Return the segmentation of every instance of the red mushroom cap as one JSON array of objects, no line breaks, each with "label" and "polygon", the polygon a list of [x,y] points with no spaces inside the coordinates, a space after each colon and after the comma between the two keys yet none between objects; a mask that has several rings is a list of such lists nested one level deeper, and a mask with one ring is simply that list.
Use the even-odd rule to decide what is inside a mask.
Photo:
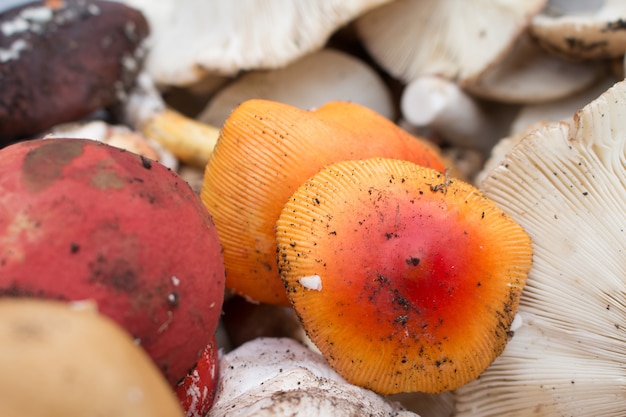
[{"label": "red mushroom cap", "polygon": [[367,160],[339,162],[324,169],[300,186],[284,207],[277,223],[278,263],[287,293],[309,336],[335,369],[351,382],[384,394],[403,392],[439,392],[453,389],[477,377],[502,351],[509,337],[509,331],[531,263],[532,251],[530,240],[522,228],[474,187],[436,171],[406,161],[376,158]]},{"label": "red mushroom cap", "polygon": [[0,149],[0,297],[36,297],[69,300],[94,299],[100,312],[110,317],[127,330],[153,358],[173,385],[185,376],[215,333],[224,296],[224,266],[217,232],[209,214],[197,195],[180,176],[155,161],[93,140],[77,139],[47,139],[22,142]]}]

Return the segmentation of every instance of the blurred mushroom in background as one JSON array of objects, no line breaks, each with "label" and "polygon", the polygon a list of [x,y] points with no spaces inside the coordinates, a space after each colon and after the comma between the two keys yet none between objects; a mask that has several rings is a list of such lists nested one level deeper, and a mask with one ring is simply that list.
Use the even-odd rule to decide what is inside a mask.
[{"label": "blurred mushroom in background", "polygon": [[214,95],[207,106],[199,115],[198,119],[215,126],[221,126],[233,109],[247,99],[258,98],[276,101],[307,110],[318,107],[330,101],[341,100],[349,101],[363,105],[392,120],[396,118],[396,111],[391,92],[379,74],[368,64],[356,57],[345,52],[330,48],[326,48],[307,55],[279,69],[246,72],[237,79],[224,87]]},{"label": "blurred mushroom in background", "polygon": [[208,75],[222,75],[233,76],[243,70],[280,68],[311,52],[322,48],[333,32],[361,14],[391,0],[336,0],[321,2],[281,0],[267,3],[250,0],[231,1],[177,0],[124,0],[129,5],[137,8],[144,13],[151,27],[151,50],[146,62],[147,70],[158,85],[188,85]]}]

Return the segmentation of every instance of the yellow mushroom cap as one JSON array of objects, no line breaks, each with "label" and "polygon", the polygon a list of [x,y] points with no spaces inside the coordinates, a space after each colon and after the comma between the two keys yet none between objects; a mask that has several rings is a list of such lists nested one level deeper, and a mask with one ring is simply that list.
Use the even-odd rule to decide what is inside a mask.
[{"label": "yellow mushroom cap", "polygon": [[403,392],[439,392],[451,390],[474,379],[503,351],[532,260],[531,242],[524,230],[473,186],[430,169],[402,160],[375,158],[358,161],[344,161],[326,167],[299,187],[283,208],[276,226],[279,269],[289,297],[309,336],[334,368],[350,382],[384,394]]}]

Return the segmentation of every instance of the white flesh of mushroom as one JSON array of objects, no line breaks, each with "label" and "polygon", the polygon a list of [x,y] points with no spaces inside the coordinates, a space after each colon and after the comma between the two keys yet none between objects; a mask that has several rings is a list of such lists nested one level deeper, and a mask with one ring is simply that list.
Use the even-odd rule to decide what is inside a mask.
[{"label": "white flesh of mushroom", "polygon": [[521,141],[482,183],[481,189],[525,228],[533,240],[534,262],[519,307],[522,323],[502,354],[479,378],[456,391],[458,417],[564,415],[604,417],[622,415],[626,407],[626,349],[626,210],[626,81],[617,84],[584,108],[568,123],[551,124],[534,132]]},{"label": "white flesh of mushroom", "polygon": [[322,416],[345,417],[357,416],[418,417],[415,413],[403,409],[398,405],[371,391],[349,384],[330,367],[321,354],[311,351],[294,340],[286,338],[258,338],[248,342],[222,357],[220,361],[220,371],[221,375],[215,402],[207,417],[240,417],[300,416]]}]

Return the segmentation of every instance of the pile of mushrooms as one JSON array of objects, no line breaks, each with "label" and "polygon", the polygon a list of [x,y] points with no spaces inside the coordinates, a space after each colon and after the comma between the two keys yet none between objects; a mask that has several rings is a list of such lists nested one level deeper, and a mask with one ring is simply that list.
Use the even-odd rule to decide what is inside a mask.
[{"label": "pile of mushrooms", "polygon": [[[216,337],[207,348],[215,361],[219,350],[219,380],[215,395],[186,384],[187,416],[334,414],[451,416],[618,415],[624,407],[623,330],[626,326],[625,194],[626,184],[625,107],[626,4],[618,0],[591,2],[553,0],[456,2],[451,0],[275,1],[260,6],[257,1],[147,0],[14,0],[0,6],[0,147],[40,138],[72,137],[102,141],[164,165],[188,181],[214,220],[223,253],[227,287]],[[436,284],[408,285],[408,280],[426,271]],[[463,225],[460,233],[447,223],[455,220]],[[204,372],[216,375],[213,361]],[[499,299],[489,306],[486,293]]]}]

